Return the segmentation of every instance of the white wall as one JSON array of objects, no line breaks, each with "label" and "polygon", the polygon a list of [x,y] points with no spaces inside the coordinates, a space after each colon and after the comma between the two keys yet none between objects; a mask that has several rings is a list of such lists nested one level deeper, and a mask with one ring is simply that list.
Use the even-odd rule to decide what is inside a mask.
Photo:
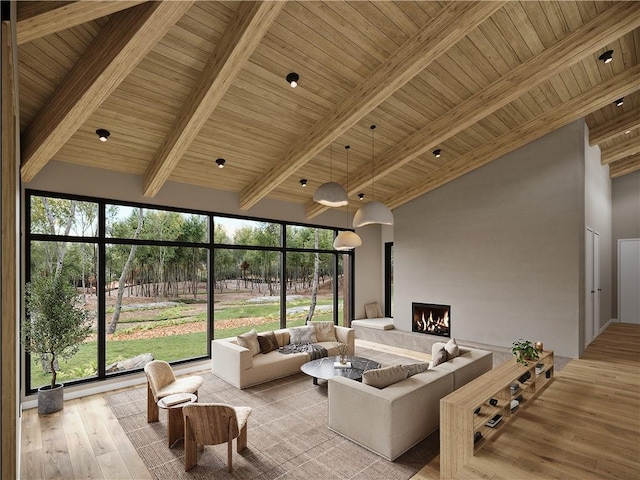
[{"label": "white wall", "polygon": [[559,355],[577,357],[579,352],[579,330],[583,316],[584,260],[584,126],[581,120],[548,135],[395,210],[394,241],[395,269],[395,327],[410,331],[411,301],[451,305],[452,337],[507,347],[517,338],[540,340]]},{"label": "white wall", "polygon": [[606,325],[611,319],[612,305],[612,278],[611,263],[613,246],[611,237],[612,227],[612,205],[611,182],[608,165],[602,166],[599,146],[589,147],[589,128],[584,124],[585,154],[585,219],[586,227],[590,228],[599,234],[600,259],[599,263],[600,271],[600,297],[599,328],[594,332],[595,336],[599,333],[599,329]]},{"label": "white wall", "polygon": [[640,238],[640,171],[634,172],[612,180],[612,242],[613,246],[612,263],[612,317],[617,318],[618,314],[617,309],[618,287],[617,289],[618,275],[617,243],[619,239]]},{"label": "white wall", "polygon": [[384,250],[382,236],[382,230],[380,225],[369,225],[355,230],[362,239],[363,244],[355,250],[355,297],[354,295],[355,306],[354,319],[365,318],[364,304],[378,301],[383,309],[383,275],[384,264],[380,257],[380,249]]},{"label": "white wall", "polygon": [[330,210],[311,220],[306,218],[303,204],[267,199],[262,200],[248,211],[239,209],[238,194],[209,188],[167,181],[156,197],[145,197],[142,193],[142,176],[121,173],[58,161],[50,161],[30,183],[24,185],[25,188],[97,197],[125,201],[200,210],[211,212],[278,220],[341,227],[345,226],[345,212],[341,210]]}]

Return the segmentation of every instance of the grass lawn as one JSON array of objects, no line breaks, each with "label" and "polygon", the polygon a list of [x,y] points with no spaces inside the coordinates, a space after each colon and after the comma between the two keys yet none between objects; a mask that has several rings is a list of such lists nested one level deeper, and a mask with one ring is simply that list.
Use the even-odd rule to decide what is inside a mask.
[{"label": "grass lawn", "polygon": [[[157,360],[173,361],[206,356],[207,352],[206,332],[196,332],[176,335],[136,339],[110,339],[107,344],[106,359],[107,366],[115,362],[134,357],[143,353],[152,353]],[[260,332],[280,329],[279,319],[280,309],[279,302],[271,303],[234,305],[215,310],[215,320],[226,320],[239,319],[237,327],[215,329],[215,338],[224,338],[233,337],[246,332],[253,328]],[[83,343],[77,354],[67,361],[60,360],[57,382],[65,382],[95,376],[97,369],[97,341]],[[175,323],[175,319],[183,318],[185,323],[200,322],[206,319],[206,311],[193,316],[193,304],[168,308],[154,316],[158,326],[169,323],[163,320],[173,319],[171,323]],[[49,384],[51,380],[50,374],[44,373],[37,358],[31,358],[31,388]],[[306,320],[306,311],[287,316],[287,327],[303,326]],[[267,323],[255,325],[242,324],[242,318],[260,317],[274,320]],[[332,312],[316,312],[313,321],[331,321],[333,317]],[[287,302],[287,308],[309,304],[308,300]],[[319,298],[317,305],[331,305],[333,301],[329,298]],[[145,328],[153,332],[153,325]],[[148,317],[141,321],[150,322]],[[127,323],[136,321],[128,319]],[[186,310],[191,310],[190,316]]]}]

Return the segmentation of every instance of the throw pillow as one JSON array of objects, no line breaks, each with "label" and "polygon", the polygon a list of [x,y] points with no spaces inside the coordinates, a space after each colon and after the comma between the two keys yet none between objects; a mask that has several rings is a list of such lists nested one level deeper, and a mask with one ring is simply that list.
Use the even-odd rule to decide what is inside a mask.
[{"label": "throw pillow", "polygon": [[301,327],[293,327],[289,329],[290,339],[290,344],[309,343],[317,343],[317,338],[315,332],[315,328],[312,326],[303,326]]},{"label": "throw pillow", "polygon": [[261,353],[265,354],[278,349],[279,347],[277,339],[274,332],[270,331],[263,334],[258,335],[258,340],[260,347]]},{"label": "throw pillow", "polygon": [[368,385],[381,389],[398,382],[407,378],[407,370],[404,369],[402,365],[394,365],[392,366],[369,370],[363,372],[362,379],[362,383]]},{"label": "throw pillow", "polygon": [[418,363],[408,364],[403,365],[403,367],[407,372],[407,377],[410,377],[419,373],[421,373],[428,370],[429,364],[426,362],[422,362]]},{"label": "throw pillow", "polygon": [[260,353],[260,346],[257,333],[255,329],[252,330],[244,334],[237,336],[238,345],[247,348],[251,351],[252,357]]},{"label": "throw pillow", "polygon": [[308,325],[314,326],[315,330],[316,337],[318,342],[336,342],[335,327],[334,323],[330,321],[313,321]]},{"label": "throw pillow", "polygon": [[445,350],[447,351],[448,359],[448,360],[456,357],[459,356],[459,348],[454,338],[450,339],[445,346]]},{"label": "throw pillow", "polygon": [[443,347],[437,351],[436,355],[432,356],[432,360],[429,368],[432,368],[443,363],[445,363],[448,359],[448,355],[446,349]]},{"label": "throw pillow", "polygon": [[378,302],[374,302],[374,303],[365,304],[365,314],[366,318],[379,318],[383,317],[383,314],[380,306]]}]

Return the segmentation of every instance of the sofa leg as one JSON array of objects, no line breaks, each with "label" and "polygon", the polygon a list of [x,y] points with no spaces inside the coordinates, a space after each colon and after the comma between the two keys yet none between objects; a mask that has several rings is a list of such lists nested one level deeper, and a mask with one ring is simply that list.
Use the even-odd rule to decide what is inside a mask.
[{"label": "sofa leg", "polygon": [[148,383],[147,386],[147,422],[150,423],[159,421],[159,409],[152,392]]}]

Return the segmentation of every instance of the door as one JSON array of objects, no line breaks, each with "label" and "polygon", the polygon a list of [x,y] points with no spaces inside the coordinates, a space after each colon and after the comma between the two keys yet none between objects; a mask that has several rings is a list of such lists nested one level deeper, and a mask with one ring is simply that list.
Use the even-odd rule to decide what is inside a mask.
[{"label": "door", "polygon": [[618,318],[620,322],[629,323],[640,323],[640,239],[623,239],[618,241]]},{"label": "door", "polygon": [[585,284],[586,288],[585,331],[585,346],[589,345],[599,332],[600,328],[600,296],[601,292],[600,277],[600,271],[599,234],[588,227],[586,233]]}]

